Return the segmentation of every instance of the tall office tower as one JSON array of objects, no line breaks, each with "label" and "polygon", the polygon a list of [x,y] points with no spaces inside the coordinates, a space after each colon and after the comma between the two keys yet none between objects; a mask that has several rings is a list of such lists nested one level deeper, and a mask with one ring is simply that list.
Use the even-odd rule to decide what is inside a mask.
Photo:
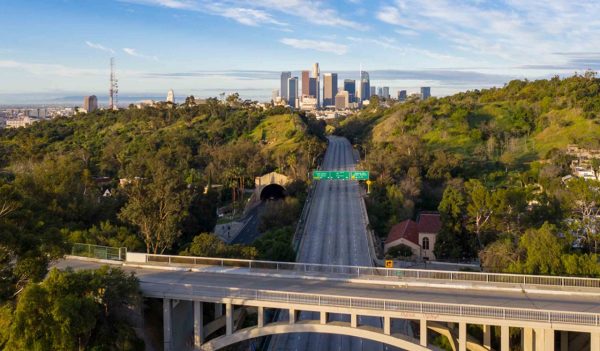
[{"label": "tall office tower", "polygon": [[431,97],[431,88],[429,87],[422,87],[420,88],[421,94],[421,99],[423,100],[427,99]]},{"label": "tall office tower", "polygon": [[389,87],[383,87],[382,90],[382,94],[384,99],[388,99],[390,98]]},{"label": "tall office tower", "polygon": [[365,100],[369,100],[371,95],[370,82],[369,76],[368,72],[362,71],[361,70],[361,74],[360,93],[361,91],[360,97],[360,101],[358,102],[361,102]]},{"label": "tall office tower", "polygon": [[288,95],[288,81],[291,77],[291,72],[283,72],[281,73],[280,84],[280,96],[283,100],[288,101],[289,96]]},{"label": "tall office tower", "polygon": [[302,87],[301,96],[308,96],[310,95],[309,90],[310,92],[310,71],[306,70],[301,72],[301,76],[302,82],[301,81]]},{"label": "tall office tower", "polygon": [[94,95],[90,96],[85,96],[84,99],[83,104],[83,108],[87,113],[92,112],[97,110],[98,106],[97,101],[97,97]]},{"label": "tall office tower", "polygon": [[316,93],[317,103],[317,107],[321,107],[320,84],[320,72],[319,63],[314,63],[313,68],[313,78],[316,78]]},{"label": "tall office tower", "polygon": [[316,100],[317,94],[317,78],[315,78],[311,77],[310,79],[309,77],[309,96],[315,98]]},{"label": "tall office tower", "polygon": [[401,101],[406,101],[407,97],[407,91],[405,90],[399,90],[398,93],[398,100]]},{"label": "tall office tower", "polygon": [[171,103],[174,104],[175,102],[175,98],[173,89],[170,89],[167,94],[166,101],[167,103]]},{"label": "tall office tower", "polygon": [[288,94],[288,105],[297,108],[298,90],[299,85],[298,82],[298,77],[288,78],[287,90]]},{"label": "tall office tower", "polygon": [[335,105],[335,97],[337,93],[337,82],[338,78],[337,73],[325,73],[324,76],[323,100],[323,107],[331,106]]},{"label": "tall office tower", "polygon": [[355,102],[356,90],[356,81],[351,79],[345,79],[344,82],[344,91],[347,91],[349,95],[349,102],[351,103]]},{"label": "tall office tower", "polygon": [[335,108],[339,110],[341,110],[345,109],[349,107],[349,92],[344,90],[337,93],[335,97]]},{"label": "tall office tower", "polygon": [[377,91],[377,95],[381,98],[385,97],[383,95],[383,89],[382,87],[378,87]]},{"label": "tall office tower", "polygon": [[371,86],[370,89],[370,96],[374,96],[377,95],[376,88],[375,86]]}]

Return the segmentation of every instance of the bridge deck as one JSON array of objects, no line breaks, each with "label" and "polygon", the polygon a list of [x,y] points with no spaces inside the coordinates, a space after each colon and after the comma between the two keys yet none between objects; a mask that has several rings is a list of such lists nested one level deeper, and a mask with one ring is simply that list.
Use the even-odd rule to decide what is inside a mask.
[{"label": "bridge deck", "polygon": [[[176,271],[147,268],[139,268],[123,267],[127,271],[133,271],[140,280],[143,290],[159,291],[167,294],[185,294],[190,291],[184,284],[222,288],[269,290],[320,295],[333,295],[347,297],[380,299],[481,306],[576,312],[600,314],[600,295],[579,296],[525,293],[503,291],[468,289],[450,289],[415,286],[400,287],[393,285],[362,284],[329,280],[296,279],[229,273]],[[57,268],[71,267],[76,269],[96,268],[103,264],[70,259],[61,261],[56,264]]]}]

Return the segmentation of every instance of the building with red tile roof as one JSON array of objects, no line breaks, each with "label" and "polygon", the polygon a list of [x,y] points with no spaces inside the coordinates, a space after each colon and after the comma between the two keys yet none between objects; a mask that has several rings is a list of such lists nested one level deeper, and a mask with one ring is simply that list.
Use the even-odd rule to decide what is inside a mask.
[{"label": "building with red tile roof", "polygon": [[384,247],[386,252],[391,248],[398,245],[403,244],[411,248],[413,252],[413,257],[435,260],[435,256],[433,252],[437,235],[441,228],[441,221],[439,213],[435,212],[422,212],[418,214],[417,221],[410,220],[406,220],[395,225],[391,229],[385,242]]}]

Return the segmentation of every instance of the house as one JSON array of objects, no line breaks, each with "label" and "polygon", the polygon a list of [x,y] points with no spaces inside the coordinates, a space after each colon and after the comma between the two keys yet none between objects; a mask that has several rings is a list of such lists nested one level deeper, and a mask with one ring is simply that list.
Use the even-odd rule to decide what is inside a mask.
[{"label": "house", "polygon": [[397,224],[392,227],[384,244],[384,251],[386,252],[391,248],[400,244],[404,244],[412,249],[414,257],[431,260],[435,260],[435,256],[433,252],[437,236],[441,228],[441,223],[440,214],[436,212],[420,212],[416,222],[409,219]]}]

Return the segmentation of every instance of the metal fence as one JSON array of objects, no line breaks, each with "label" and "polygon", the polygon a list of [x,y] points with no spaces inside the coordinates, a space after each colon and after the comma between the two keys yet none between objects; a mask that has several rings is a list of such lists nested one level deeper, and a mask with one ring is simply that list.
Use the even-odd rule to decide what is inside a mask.
[{"label": "metal fence", "polygon": [[414,269],[369,267],[299,263],[214,258],[183,256],[156,255],[148,254],[145,261],[171,265],[214,266],[246,268],[252,270],[263,270],[286,271],[293,273],[331,274],[347,278],[354,277],[369,279],[380,279],[401,281],[406,280],[415,280],[447,282],[466,282],[496,284],[510,284],[524,286],[538,286],[573,288],[591,288],[600,289],[600,279],[590,278],[509,274],[473,272],[464,272]]},{"label": "metal fence", "polygon": [[291,306],[295,303],[299,304],[348,308],[349,309],[361,309],[396,312],[406,312],[475,318],[489,318],[505,320],[550,323],[559,323],[590,326],[600,326],[600,315],[591,313],[496,307],[425,302],[329,295],[324,295],[266,290],[244,289],[172,283],[142,282],[142,290],[148,297],[171,298],[187,298],[196,297],[219,298],[229,298],[276,302],[286,302]]},{"label": "metal fence", "polygon": [[81,243],[77,243],[72,245],[71,255],[76,256],[110,260],[125,261],[127,249],[123,247],[118,248],[98,245],[86,244]]}]

